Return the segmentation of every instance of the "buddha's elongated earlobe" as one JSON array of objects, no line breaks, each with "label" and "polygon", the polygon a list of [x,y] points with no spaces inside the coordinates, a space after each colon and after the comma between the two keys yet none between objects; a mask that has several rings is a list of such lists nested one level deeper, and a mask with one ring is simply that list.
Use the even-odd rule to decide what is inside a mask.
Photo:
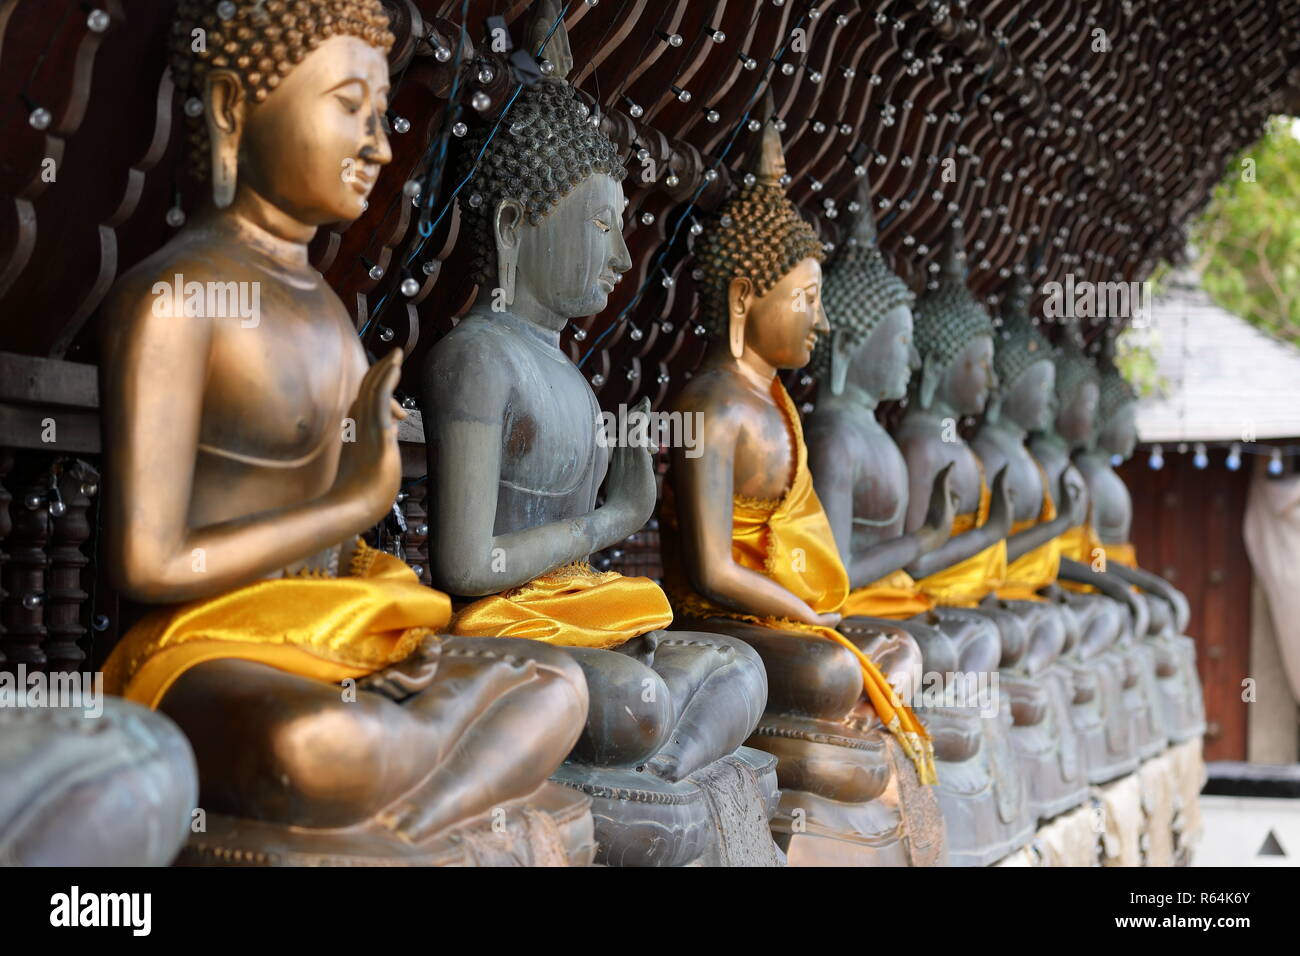
[{"label": "buddha's elongated earlobe", "polygon": [[498,204],[493,220],[493,226],[497,256],[497,279],[504,305],[510,305],[514,303],[516,292],[516,283],[519,249],[518,226],[522,219],[522,207],[516,200],[505,199]]},{"label": "buddha's elongated earlobe", "polygon": [[843,393],[849,365],[849,357],[842,347],[845,337],[842,333],[833,330],[830,334],[830,390],[833,395],[838,396]]},{"label": "buddha's elongated earlobe", "polygon": [[213,201],[217,208],[226,208],[233,202],[237,184],[239,147],[244,123],[245,105],[241,83],[235,75],[227,70],[214,70],[208,74],[206,86],[206,123],[209,142]]},{"label": "buddha's elongated earlobe", "polygon": [[733,278],[728,289],[728,336],[730,352],[737,361],[743,356],[745,341],[745,329],[749,308],[749,301],[752,285],[747,278]]},{"label": "buddha's elongated earlobe", "polygon": [[931,407],[943,373],[938,369],[937,364],[933,357],[928,355],[923,358],[918,393],[918,399],[921,409],[927,409]]}]

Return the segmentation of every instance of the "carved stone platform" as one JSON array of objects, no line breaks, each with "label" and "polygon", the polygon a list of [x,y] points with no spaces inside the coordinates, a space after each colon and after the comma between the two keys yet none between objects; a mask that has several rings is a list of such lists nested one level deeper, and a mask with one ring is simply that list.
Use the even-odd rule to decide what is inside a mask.
[{"label": "carved stone platform", "polygon": [[1031,816],[1039,820],[1051,819],[1080,805],[1087,797],[1086,757],[1071,723],[1070,709],[1074,693],[1071,676],[1059,663],[1035,678],[1003,674],[1001,683],[1016,717],[1010,735],[1026,785]]},{"label": "carved stone platform", "polygon": [[103,697],[103,714],[88,718],[81,709],[0,707],[0,865],[47,866],[158,866],[170,863],[186,837],[197,793],[197,772],[189,744],[177,727],[164,716],[119,698]]},{"label": "carved stone platform", "polygon": [[995,715],[982,716],[976,707],[921,708],[916,712],[935,738],[937,754],[944,753],[943,736],[960,732],[974,736],[979,748],[969,759],[957,761],[936,757],[938,783],[934,790],[945,823],[949,859],[952,866],[987,866],[1027,844],[1033,838],[1036,821],[1030,813],[1025,787],[1010,738],[1011,716],[1007,708],[999,707]]},{"label": "carved stone platform", "polygon": [[944,822],[933,787],[921,785],[912,765],[889,734],[878,727],[869,729],[788,715],[765,714],[749,744],[775,755],[781,788],[779,806],[772,822],[772,833],[792,866],[942,866],[948,864]]},{"label": "carved stone platform", "polygon": [[597,845],[594,861],[599,865],[626,866],[781,866],[785,861],[770,835],[769,823],[777,805],[777,758],[758,750],[742,747],[674,784],[635,770],[594,768],[575,763],[562,764],[552,779],[584,794],[591,799]]},{"label": "carved stone platform", "polygon": [[192,835],[177,861],[179,865],[224,866],[583,866],[591,864],[595,849],[589,799],[574,790],[549,782],[527,797],[511,801],[445,831],[422,845],[412,845],[375,823],[338,830],[309,829],[212,814],[208,814],[205,832]]}]

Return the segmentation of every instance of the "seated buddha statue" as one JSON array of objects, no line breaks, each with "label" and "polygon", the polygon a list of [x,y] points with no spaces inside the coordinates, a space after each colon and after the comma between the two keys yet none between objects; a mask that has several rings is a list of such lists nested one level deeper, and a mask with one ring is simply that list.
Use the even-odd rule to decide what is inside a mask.
[{"label": "seated buddha statue", "polygon": [[1042,603],[1066,621],[1067,642],[1059,661],[1069,678],[1071,723],[1080,744],[1089,781],[1101,783],[1134,769],[1139,755],[1123,693],[1123,663],[1111,652],[1121,635],[1123,609],[1104,598],[1083,602],[1078,608],[1059,597],[1060,591],[1048,592],[1060,574],[1061,544],[1065,532],[1083,522],[1084,483],[1073,469],[1058,471],[1054,485],[1046,470],[1026,445],[1028,433],[1046,428],[1051,417],[1057,375],[1052,347],[1028,313],[1030,284],[1017,276],[1003,302],[1002,325],[995,339],[994,367],[998,383],[971,444],[987,470],[1006,468],[1015,503],[1015,521],[1007,543],[1008,564],[997,594],[1002,604],[1020,607]]},{"label": "seated buddha statue", "polygon": [[[958,431],[961,418],[982,412],[998,383],[994,366],[994,328],[990,316],[966,287],[960,225],[952,224],[938,275],[916,304],[914,331],[922,369],[913,378],[906,413],[895,430],[912,488],[903,529],[916,530],[926,518],[923,494],[940,470],[949,465],[958,505],[952,536],[945,545],[917,559],[911,570],[919,588],[949,615],[979,615],[995,621],[1002,636],[1002,688],[1008,692],[1013,716],[1013,738],[1025,776],[1032,812],[1045,819],[1078,805],[1086,795],[1086,783],[1067,709],[1074,694],[1064,687],[1057,660],[1067,645],[1069,622],[1052,605],[999,599],[1008,563],[1007,541],[1014,519],[1008,467],[1002,463],[990,487],[980,458]],[[1043,495],[1035,494],[1032,508],[1038,513]],[[1037,546],[1021,537],[1017,547]]]},{"label": "seated buddha statue", "polygon": [[818,336],[828,330],[820,299],[823,246],[784,194],[785,164],[769,98],[764,101],[761,137],[743,164],[743,186],[715,213],[695,247],[702,325],[713,335],[703,361],[675,400],[674,411],[701,417],[703,453],[694,458],[674,448],[660,518],[666,586],[681,619],[741,638],[759,652],[769,676],[767,711],[750,744],[777,755],[782,800],[772,827],[792,864],[921,865],[944,859],[941,821],[929,784],[934,781],[933,745],[925,728],[904,701],[920,678],[921,656],[915,639],[901,628],[861,629],[850,636],[836,629],[850,588],[848,577],[809,472],[799,416],[777,373],[807,365]]},{"label": "seated buddha statue", "polygon": [[[777,863],[766,810],[746,816],[748,830],[718,830],[716,802],[725,799],[759,810],[775,799],[774,760],[742,746],[762,714],[767,688],[763,664],[751,647],[724,634],[666,631],[674,616],[663,590],[650,579],[592,570],[587,557],[638,532],[653,513],[657,492],[650,446],[607,441],[601,434],[601,410],[589,382],[561,348],[560,336],[570,319],[597,314],[632,263],[622,236],[624,170],[616,145],[591,123],[589,110],[565,80],[571,61],[562,24],[546,44],[545,57],[553,67],[535,87],[522,89],[500,129],[473,128],[464,140],[458,180],[478,166],[460,201],[474,277],[482,293],[464,318],[430,351],[423,373],[423,411],[429,463],[430,563],[434,581],[458,598],[449,632],[484,639],[509,636],[551,646],[583,670],[591,696],[586,726],[557,778],[593,796],[600,863],[623,865],[682,865],[747,843],[755,859]],[[719,792],[728,768],[744,785],[734,793]],[[543,39],[558,13],[539,3]]]},{"label": "seated buddha statue", "polygon": [[[896,443],[874,415],[879,402],[904,398],[913,365],[911,290],[887,265],[876,243],[870,186],[863,180],[857,200],[864,212],[827,267],[823,297],[832,333],[818,342],[809,369],[818,384],[818,401],[806,422],[809,466],[851,583],[840,629],[850,635],[862,624],[882,630],[901,628],[915,638],[922,652],[924,671],[950,684],[958,679],[980,681],[998,670],[1002,644],[996,624],[984,616],[942,617],[905,569],[949,540],[954,505],[949,488],[951,465],[935,474],[925,521],[915,532],[903,531],[909,493],[908,471]],[[950,859],[954,865],[987,865],[1028,843],[1036,822],[1029,817],[1018,766],[1009,739],[1010,713],[1000,706],[992,716],[976,699],[928,700],[915,710],[935,739],[939,805],[945,819]]]},{"label": "seated buddha statue", "polygon": [[1104,352],[1098,360],[1099,392],[1095,430],[1073,458],[1087,483],[1092,503],[1091,518],[1097,545],[1105,554],[1100,563],[1105,572],[1143,597],[1149,619],[1147,629],[1137,631],[1153,656],[1160,694],[1164,732],[1178,742],[1201,736],[1204,731],[1203,699],[1195,662],[1195,643],[1183,635],[1189,618],[1189,605],[1185,596],[1165,579],[1141,568],[1129,536],[1132,514],[1132,498],[1112,463],[1130,458],[1137,441],[1136,393]]},{"label": "seated buddha statue", "polygon": [[[379,0],[325,0],[304,15],[302,3],[240,1],[228,17],[211,3],[181,0],[174,27],[171,68],[181,95],[201,97],[196,160],[211,182],[211,199],[170,241],[119,279],[103,314],[103,394],[107,554],[122,594],[155,607],[121,639],[105,665],[105,688],[172,717],[196,752],[205,825],[186,850],[190,862],[327,863],[585,862],[591,856],[591,817],[584,798],[547,780],[581,735],[588,691],[579,666],[563,652],[530,641],[448,637],[448,596],[423,586],[408,566],[357,537],[390,510],[401,480],[395,420],[404,414],[392,399],[402,356],[397,350],[370,366],[345,307],[308,260],[308,244],[321,224],[356,219],[391,151],[384,131],[391,35]],[[246,291],[247,314],[205,309],[203,289],[215,284]],[[191,34],[205,29],[205,49],[192,50]]]}]

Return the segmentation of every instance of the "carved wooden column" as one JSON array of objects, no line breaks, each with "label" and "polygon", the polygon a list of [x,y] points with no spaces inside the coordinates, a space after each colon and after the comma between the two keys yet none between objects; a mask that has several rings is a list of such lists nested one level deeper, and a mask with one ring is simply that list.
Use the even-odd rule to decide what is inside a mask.
[{"label": "carved wooden column", "polygon": [[427,512],[425,508],[426,491],[427,485],[423,482],[409,490],[401,505],[407,524],[407,529],[402,537],[407,561],[415,570],[424,584],[431,585],[428,552],[428,533]]},{"label": "carved wooden column", "polygon": [[92,534],[88,518],[90,497],[97,489],[98,473],[84,462],[76,461],[66,465],[58,484],[61,503],[57,501],[50,507],[52,515],[45,620],[48,636],[44,648],[50,671],[79,671],[87,655],[79,644],[87,631],[81,622],[84,605],[90,595],[81,587],[83,570],[90,561],[80,548]]},{"label": "carved wooden column", "polygon": [[47,634],[43,616],[48,558],[45,551],[50,529],[48,472],[40,468],[26,468],[24,461],[19,467],[24,474],[18,485],[20,503],[12,509],[12,524],[5,573],[7,595],[3,607],[3,620],[6,631],[3,650],[10,668],[24,663],[29,670],[46,668],[47,660],[41,645]]}]

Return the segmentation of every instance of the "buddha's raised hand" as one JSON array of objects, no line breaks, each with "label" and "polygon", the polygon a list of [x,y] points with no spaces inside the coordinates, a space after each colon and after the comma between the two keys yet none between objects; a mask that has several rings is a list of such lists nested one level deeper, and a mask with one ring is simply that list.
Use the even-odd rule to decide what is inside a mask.
[{"label": "buddha's raised hand", "polygon": [[1008,468],[1004,465],[995,476],[991,489],[991,505],[986,526],[997,530],[1002,538],[1010,532],[1014,515],[1014,494],[1009,484],[1008,475]]},{"label": "buddha's raised hand", "polygon": [[383,516],[391,506],[399,490],[401,475],[400,455],[397,438],[396,421],[405,418],[405,413],[393,400],[392,396],[399,379],[403,351],[396,349],[368,369],[343,425],[345,431],[338,467],[331,493],[341,499],[362,502],[371,524]]},{"label": "buddha's raised hand", "polygon": [[922,538],[923,548],[927,553],[942,545],[950,536],[958,502],[956,494],[951,485],[951,474],[955,465],[949,462],[935,475],[925,521],[918,531],[918,535]]},{"label": "buddha's raised hand", "polygon": [[[605,485],[605,505],[626,517],[630,534],[641,528],[652,515],[658,493],[653,464],[654,445],[651,437],[649,446],[640,446],[633,444],[620,445],[612,449],[608,475]],[[649,413],[649,400],[644,398],[634,407],[633,412]]]}]

